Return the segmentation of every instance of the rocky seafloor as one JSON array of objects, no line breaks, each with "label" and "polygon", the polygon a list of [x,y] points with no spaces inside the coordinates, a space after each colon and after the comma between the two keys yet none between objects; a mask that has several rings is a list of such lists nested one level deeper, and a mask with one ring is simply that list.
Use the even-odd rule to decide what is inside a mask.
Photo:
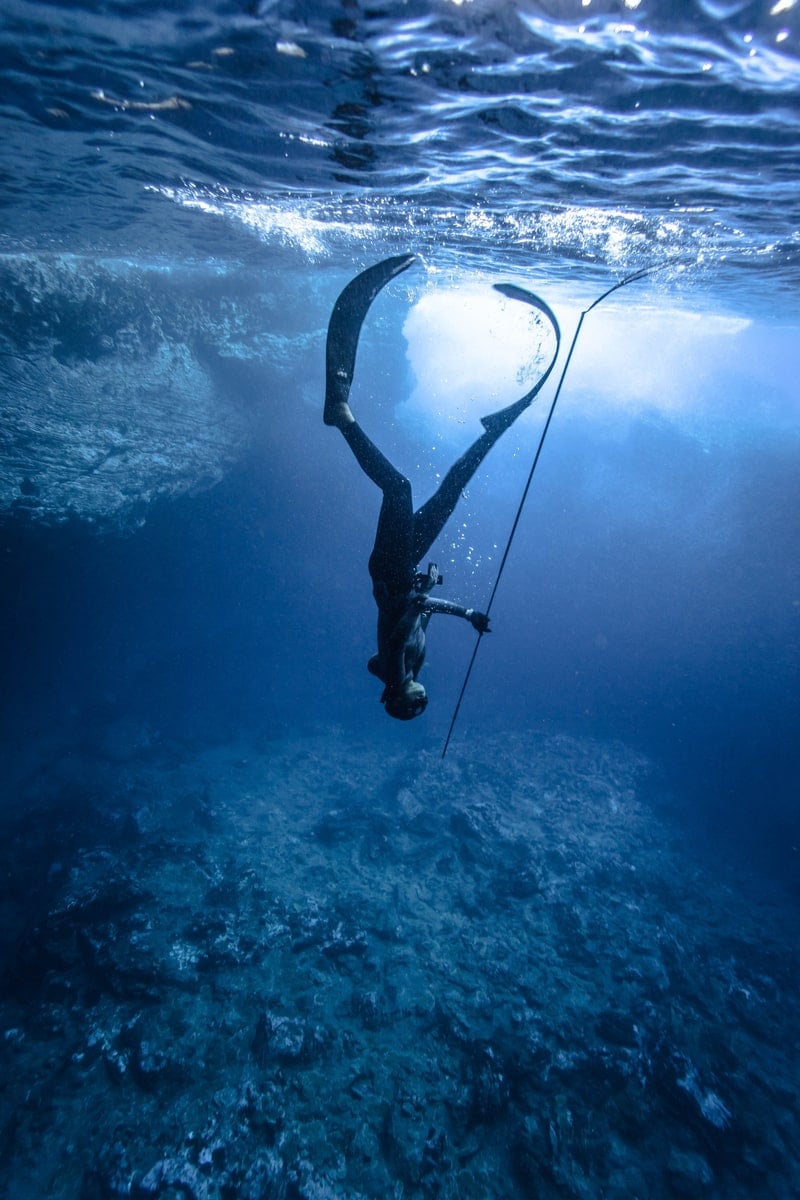
[{"label": "rocky seafloor", "polygon": [[800,1195],[800,1093],[797,913],[689,850],[677,823],[647,800],[648,762],[622,746],[549,735],[489,738],[440,760],[438,748],[404,753],[345,742],[335,731],[289,740],[202,749],[152,742],[123,725],[80,752],[62,753],[28,777],[3,825],[0,1194],[8,1200],[109,1200],[120,1196],[218,1200],[405,1198],[538,1198],[787,1197]]}]

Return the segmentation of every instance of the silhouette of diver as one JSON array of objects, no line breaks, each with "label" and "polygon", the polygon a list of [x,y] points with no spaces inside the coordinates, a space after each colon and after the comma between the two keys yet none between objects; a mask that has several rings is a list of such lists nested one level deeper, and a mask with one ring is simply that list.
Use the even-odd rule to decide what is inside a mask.
[{"label": "silhouette of diver", "polygon": [[[384,285],[415,262],[414,254],[389,258],[363,271],[345,287],[335,304],[328,327],[326,355],[326,388],[324,422],[339,428],[362,470],[382,490],[383,498],[369,569],[378,610],[377,653],[368,662],[368,670],[385,684],[381,699],[389,716],[405,721],[421,715],[429,700],[418,677],[425,658],[425,632],[431,616],[437,612],[463,617],[481,634],[489,632],[489,619],[485,614],[430,595],[432,588],[442,581],[433,562],[424,574],[416,569],[456,507],[460,495],[492,446],[531,402],[546,376],[521,400],[480,420],[485,431],[447,472],[435,494],[417,510],[413,508],[411,483],[381,453],[354,418],[348,403],[361,327],[370,305]],[[500,285],[499,290],[512,298],[532,301],[531,295],[510,285]]]}]

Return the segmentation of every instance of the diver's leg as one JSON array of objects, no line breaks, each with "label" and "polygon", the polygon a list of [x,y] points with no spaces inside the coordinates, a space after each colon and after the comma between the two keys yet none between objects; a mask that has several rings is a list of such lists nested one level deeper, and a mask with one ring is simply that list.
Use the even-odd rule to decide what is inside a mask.
[{"label": "diver's leg", "polygon": [[485,433],[479,437],[448,471],[435,493],[414,515],[414,564],[418,563],[423,558],[453,512],[463,491],[489,451],[504,431],[527,406],[521,401],[509,408],[518,410],[508,421],[492,423]]},{"label": "diver's leg", "polygon": [[413,546],[414,521],[411,484],[378,449],[357,423],[353,419],[339,426],[341,431],[363,471],[384,492],[374,545],[369,562],[369,572],[377,589],[382,583],[392,593],[407,590],[412,586],[414,569]]},{"label": "diver's leg", "polygon": [[326,393],[323,419],[326,424],[340,426],[351,418],[348,401],[353,375],[360,330],[371,303],[386,284],[413,263],[415,255],[401,255],[384,260],[362,272],[346,286],[337,299],[329,322],[326,349]]},{"label": "diver's leg", "polygon": [[373,549],[369,559],[368,567],[376,600],[380,607],[393,596],[409,592],[413,586],[415,561],[413,556],[414,542],[414,523],[411,486],[408,480],[402,477],[384,492]]},{"label": "diver's leg", "polygon": [[548,378],[555,364],[560,344],[560,329],[554,313],[542,299],[514,285],[500,284],[494,288],[509,299],[525,302],[543,315],[551,325],[555,343],[550,363],[541,378],[522,398],[499,411],[481,418],[485,431],[448,472],[436,493],[419,509],[414,518],[414,563],[418,563],[424,556],[454,510],[462,492],[490,449],[499,438],[530,405]]},{"label": "diver's leg", "polygon": [[403,483],[409,483],[405,478],[383,454],[352,417],[338,426],[363,472],[384,492],[395,489]]}]

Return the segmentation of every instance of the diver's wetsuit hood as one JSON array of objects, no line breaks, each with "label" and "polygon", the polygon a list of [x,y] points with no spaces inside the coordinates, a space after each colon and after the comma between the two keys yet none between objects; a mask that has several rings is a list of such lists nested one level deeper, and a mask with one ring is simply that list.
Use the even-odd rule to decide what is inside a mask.
[{"label": "diver's wetsuit hood", "polygon": [[382,694],[381,701],[384,705],[387,714],[398,720],[411,720],[425,712],[428,702],[428,698],[423,686],[416,681],[411,681],[401,688],[394,688],[387,686]]}]

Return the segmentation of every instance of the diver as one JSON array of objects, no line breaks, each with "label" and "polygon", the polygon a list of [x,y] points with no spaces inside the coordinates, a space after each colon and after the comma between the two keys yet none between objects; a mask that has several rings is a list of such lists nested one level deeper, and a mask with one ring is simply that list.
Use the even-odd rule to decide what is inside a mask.
[{"label": "diver", "polygon": [[[348,403],[361,327],[370,305],[384,285],[415,262],[414,254],[389,258],[362,272],[345,287],[334,306],[327,333],[324,422],[339,429],[363,471],[382,491],[383,497],[369,569],[378,610],[377,651],[366,666],[384,685],[381,700],[387,713],[400,721],[418,717],[428,705],[427,693],[418,678],[425,659],[425,636],[430,617],[438,612],[466,619],[481,635],[490,631],[488,617],[483,613],[430,595],[442,579],[434,562],[422,573],[416,569],[456,507],[460,495],[492,446],[528,406],[545,379],[520,400],[480,420],[485,431],[449,470],[433,496],[414,512],[410,482],[388,461],[355,420]],[[498,289],[517,299],[531,300],[530,295],[507,284]]]}]

